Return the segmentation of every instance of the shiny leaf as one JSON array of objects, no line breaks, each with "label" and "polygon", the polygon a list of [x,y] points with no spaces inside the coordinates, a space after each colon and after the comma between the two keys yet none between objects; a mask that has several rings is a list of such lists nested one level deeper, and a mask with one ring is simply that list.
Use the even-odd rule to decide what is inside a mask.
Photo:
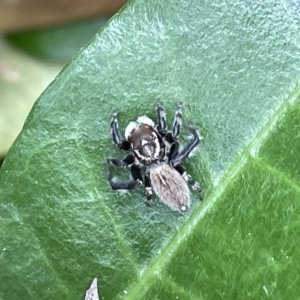
[{"label": "shiny leaf", "polygon": [[[299,93],[298,85],[300,65],[297,42],[299,26],[281,2],[271,1],[256,3],[235,2],[161,1],[130,1],[67,66],[36,102],[20,135],[9,152],[0,173],[1,225],[0,296],[5,299],[81,299],[93,278],[97,277],[102,299],[236,299],[273,297],[289,299],[297,297],[299,290],[295,284],[299,268],[298,238],[299,232],[299,192],[297,172],[299,165],[297,158],[299,107],[293,104]],[[170,127],[177,101],[184,102],[184,127],[180,139],[183,144],[188,138],[186,120],[192,120],[203,138],[199,151],[183,165],[202,186],[207,194],[202,204],[191,191],[192,207],[187,214],[172,212],[156,198],[152,207],[145,207],[142,188],[123,194],[110,190],[106,178],[106,158],[125,156],[112,143],[109,130],[110,117],[114,110],[119,110],[120,128],[124,130],[127,123],[142,114],[155,118],[154,106],[158,100],[164,105]],[[128,170],[114,170],[120,178],[129,178]]]}]

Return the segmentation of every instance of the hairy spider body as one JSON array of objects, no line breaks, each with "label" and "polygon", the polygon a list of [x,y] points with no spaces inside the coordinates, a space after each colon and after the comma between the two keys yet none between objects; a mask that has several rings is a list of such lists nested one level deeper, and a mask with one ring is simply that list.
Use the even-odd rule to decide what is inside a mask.
[{"label": "hairy spider body", "polygon": [[150,169],[149,172],[150,180],[154,191],[160,199],[172,209],[177,210],[185,211],[189,206],[190,202],[189,191],[187,184],[181,175],[176,170],[166,163],[162,163],[162,164]]},{"label": "hairy spider body", "polygon": [[112,189],[133,189],[144,181],[139,168],[146,167],[144,179],[146,200],[146,205],[151,205],[152,193],[152,188],[161,200],[173,210],[186,211],[190,203],[189,191],[187,183],[191,185],[193,189],[197,191],[202,199],[200,185],[196,182],[191,177],[180,164],[184,160],[198,144],[200,140],[198,134],[190,121],[188,125],[192,138],[182,151],[179,151],[179,145],[177,138],[180,132],[180,128],[182,121],[182,103],[179,102],[175,115],[172,132],[168,132],[166,122],[165,114],[162,107],[158,103],[156,108],[158,123],[156,127],[153,121],[145,116],[139,117],[136,122],[130,122],[126,128],[125,133],[125,140],[121,140],[119,135],[117,122],[117,113],[114,113],[111,120],[111,131],[114,142],[121,150],[127,150],[131,148],[134,151],[130,153],[122,160],[118,159],[108,158],[108,162],[119,167],[130,167],[131,172],[133,179],[128,181],[123,181],[115,182],[110,173],[108,178]]}]

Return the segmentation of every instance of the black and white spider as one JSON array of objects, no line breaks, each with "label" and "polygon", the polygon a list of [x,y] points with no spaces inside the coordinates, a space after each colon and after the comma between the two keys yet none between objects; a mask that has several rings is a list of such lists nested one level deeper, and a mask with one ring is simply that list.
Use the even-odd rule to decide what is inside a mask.
[{"label": "black and white spider", "polygon": [[156,109],[158,125],[155,127],[154,122],[146,116],[139,117],[136,122],[130,122],[125,131],[125,140],[121,140],[118,130],[117,112],[113,113],[110,125],[113,140],[119,149],[126,150],[130,149],[134,150],[123,159],[108,158],[107,162],[118,167],[130,167],[131,172],[133,179],[125,181],[114,181],[110,172],[108,178],[111,188],[115,190],[130,190],[135,188],[143,182],[143,180],[140,170],[141,167],[147,167],[144,178],[146,201],[146,205],[151,205],[152,193],[152,188],[162,201],[174,210],[186,211],[190,203],[189,190],[187,184],[188,182],[194,190],[198,192],[202,201],[202,190],[199,184],[195,182],[180,164],[185,160],[200,141],[199,137],[194,127],[190,121],[188,124],[189,130],[192,136],[190,140],[180,152],[177,139],[179,135],[182,121],[182,103],[180,102],[177,107],[173,124],[172,132],[167,131],[166,117],[163,109],[161,105],[157,104]]}]

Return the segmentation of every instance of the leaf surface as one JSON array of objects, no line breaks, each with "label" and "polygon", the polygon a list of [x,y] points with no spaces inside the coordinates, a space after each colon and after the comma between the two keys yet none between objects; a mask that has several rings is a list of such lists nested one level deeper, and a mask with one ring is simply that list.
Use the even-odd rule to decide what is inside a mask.
[{"label": "leaf surface", "polygon": [[[243,1],[212,2],[186,1],[169,1],[162,3],[158,1],[130,1],[66,67],[41,96],[34,106],[20,135],[9,152],[0,173],[1,221],[0,297],[4,299],[81,299],[93,278],[97,276],[102,299],[175,299],[260,298],[272,295],[285,298],[298,292],[293,280],[299,269],[296,236],[299,232],[298,211],[299,188],[297,182],[299,162],[297,158],[299,107],[293,104],[299,93],[298,81],[300,65],[297,42],[299,26],[282,4],[275,1],[248,4]],[[157,100],[164,104],[170,127],[177,101],[184,101],[184,121],[192,120],[204,139],[196,155],[184,164],[191,175],[201,183],[206,193],[205,202],[199,203],[195,194],[191,193],[193,205],[187,214],[174,213],[156,199],[151,208],[145,206],[142,188],[123,195],[109,189],[106,179],[106,157],[124,157],[112,143],[109,130],[110,113],[119,109],[119,127],[124,130],[127,123],[142,114],[155,118],[154,106]],[[121,178],[128,178],[129,174],[124,170],[113,170]],[[185,125],[179,141],[186,142],[188,133]]]}]

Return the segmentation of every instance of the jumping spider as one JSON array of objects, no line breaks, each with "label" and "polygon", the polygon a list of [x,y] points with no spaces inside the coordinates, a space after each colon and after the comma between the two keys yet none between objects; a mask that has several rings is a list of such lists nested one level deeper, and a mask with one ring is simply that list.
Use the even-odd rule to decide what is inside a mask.
[{"label": "jumping spider", "polygon": [[146,202],[147,205],[151,205],[152,192],[152,188],[162,201],[174,210],[186,211],[190,205],[189,192],[187,184],[188,182],[194,190],[198,192],[202,201],[202,190],[199,184],[195,182],[180,164],[185,160],[200,141],[199,137],[191,122],[187,123],[192,137],[183,149],[179,152],[179,144],[177,140],[179,134],[182,121],[182,103],[180,102],[177,107],[173,124],[172,132],[167,131],[166,117],[163,109],[161,105],[157,103],[156,110],[158,124],[155,128],[154,122],[146,116],[139,117],[136,122],[130,122],[125,131],[125,140],[121,140],[119,135],[118,128],[117,112],[113,113],[110,125],[113,140],[119,149],[126,150],[130,149],[134,150],[123,159],[108,158],[107,162],[118,167],[130,167],[131,172],[133,179],[128,181],[114,181],[110,172],[108,178],[111,188],[115,190],[130,190],[135,188],[143,182],[143,180],[140,170],[141,167],[146,167],[144,179]]}]

